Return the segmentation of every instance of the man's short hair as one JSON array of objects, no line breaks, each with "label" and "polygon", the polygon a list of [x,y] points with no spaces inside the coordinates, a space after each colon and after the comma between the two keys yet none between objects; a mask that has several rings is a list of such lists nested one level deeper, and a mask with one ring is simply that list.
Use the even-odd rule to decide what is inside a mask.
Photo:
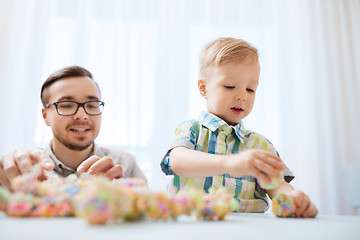
[{"label": "man's short hair", "polygon": [[92,74],[86,69],[82,67],[78,66],[70,66],[61,69],[51,74],[43,84],[41,90],[41,100],[44,106],[46,105],[49,97],[48,97],[46,93],[47,91],[48,86],[49,87],[55,82],[61,79],[72,77],[88,77],[95,82],[96,85],[100,93],[100,89],[98,85],[94,80]]},{"label": "man's short hair", "polygon": [[206,71],[209,67],[217,66],[228,63],[233,62],[240,62],[245,59],[250,58],[255,61],[259,60],[258,52],[256,48],[251,45],[247,42],[241,39],[231,38],[219,38],[205,45],[202,49],[200,53],[200,64],[199,62],[200,70],[200,78],[203,78]]}]

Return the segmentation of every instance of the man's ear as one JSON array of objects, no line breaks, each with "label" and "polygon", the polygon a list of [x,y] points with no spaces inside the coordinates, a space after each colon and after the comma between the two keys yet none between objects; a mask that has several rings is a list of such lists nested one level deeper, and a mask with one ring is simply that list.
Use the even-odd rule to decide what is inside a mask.
[{"label": "man's ear", "polygon": [[44,121],[48,127],[49,125],[50,127],[50,124],[47,118],[47,113],[45,108],[42,108],[42,114]]},{"label": "man's ear", "polygon": [[207,93],[205,83],[203,79],[199,79],[201,80],[198,80],[198,88],[201,95],[206,99],[207,99]]}]

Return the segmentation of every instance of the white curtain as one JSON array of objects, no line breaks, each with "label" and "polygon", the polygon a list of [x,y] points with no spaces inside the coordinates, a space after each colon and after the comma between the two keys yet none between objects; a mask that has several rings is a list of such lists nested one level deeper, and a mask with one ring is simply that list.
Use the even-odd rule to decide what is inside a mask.
[{"label": "white curtain", "polygon": [[[254,110],[245,121],[247,128],[267,136],[277,148],[284,160],[296,176],[293,185],[310,195],[322,214],[355,214],[355,209],[344,203],[340,178],[341,168],[353,164],[360,164],[360,149],[357,145],[360,141],[359,113],[360,95],[360,0],[306,0],[279,1],[251,0],[153,0],[0,0],[0,156],[19,147],[44,146],[51,139],[51,133],[41,119],[40,88],[47,76],[56,70],[69,65],[80,65],[90,70],[101,87],[105,106],[101,133],[96,141],[100,144],[125,149],[135,154],[140,165],[145,172],[153,189],[165,189],[168,179],[160,172],[159,163],[173,135],[175,126],[186,119],[195,118],[206,105],[197,91],[198,65],[198,53],[204,44],[216,38],[229,36],[245,39],[257,47],[260,53],[261,67],[261,79]],[[353,186],[354,190],[360,190],[359,186]]]}]

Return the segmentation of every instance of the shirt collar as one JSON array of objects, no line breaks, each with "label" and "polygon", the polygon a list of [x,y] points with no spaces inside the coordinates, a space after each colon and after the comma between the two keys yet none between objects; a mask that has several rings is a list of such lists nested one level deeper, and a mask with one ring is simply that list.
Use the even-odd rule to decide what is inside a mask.
[{"label": "shirt collar", "polygon": [[234,129],[235,134],[241,142],[244,142],[245,132],[245,130],[243,122],[241,120],[237,125],[233,126],[228,124],[222,119],[211,113],[203,111],[204,112],[201,112],[199,117],[198,119],[201,124],[212,131],[215,131],[220,128],[223,129],[230,128]]},{"label": "shirt collar", "polygon": [[[72,173],[76,173],[76,168],[75,170],[67,166],[59,160],[57,158],[53,152],[51,145],[51,140],[49,145],[47,145],[46,150],[48,153],[51,159],[54,161],[55,165],[55,170],[59,172],[63,172],[65,170]],[[98,152],[99,147],[94,141],[94,145],[92,153],[91,152],[90,156],[93,156],[95,152]]]}]

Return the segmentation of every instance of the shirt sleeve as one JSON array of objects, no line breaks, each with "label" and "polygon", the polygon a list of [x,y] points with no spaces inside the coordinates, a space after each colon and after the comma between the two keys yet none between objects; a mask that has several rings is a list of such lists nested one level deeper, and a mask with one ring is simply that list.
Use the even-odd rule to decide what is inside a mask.
[{"label": "shirt sleeve", "polygon": [[[254,146],[251,148],[262,149],[268,151],[280,157],[280,155],[272,143],[265,137],[259,134],[254,132],[249,132],[251,133],[246,133],[246,135],[249,134],[250,136],[248,141],[251,141],[251,144],[248,145]],[[283,164],[285,165],[284,176],[284,180],[289,183],[295,178],[294,174],[291,171],[287,166],[283,160]]]},{"label": "shirt sleeve", "polygon": [[163,172],[167,175],[175,175],[171,168],[170,161],[170,153],[173,148],[178,147],[185,147],[189,149],[195,149],[197,138],[197,127],[198,125],[196,121],[187,121],[185,122],[180,124],[176,127],[175,131],[175,135],[172,142],[162,160],[160,165]]}]

